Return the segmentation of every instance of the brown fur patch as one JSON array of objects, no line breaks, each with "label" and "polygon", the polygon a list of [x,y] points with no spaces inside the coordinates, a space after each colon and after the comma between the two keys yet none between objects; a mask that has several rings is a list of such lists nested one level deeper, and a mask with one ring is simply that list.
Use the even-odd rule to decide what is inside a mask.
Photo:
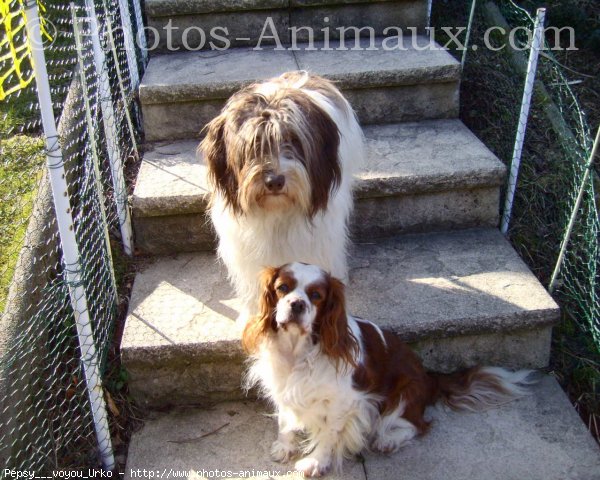
[{"label": "brown fur patch", "polygon": [[331,358],[335,363],[337,368],[339,368],[340,362],[346,365],[356,367],[355,357],[358,353],[358,344],[356,339],[349,329],[345,307],[345,302],[344,287],[343,283],[333,277],[328,277],[326,282],[327,296],[319,307],[314,330],[317,339],[323,352]]},{"label": "brown fur patch", "polygon": [[384,400],[380,408],[382,414],[389,413],[395,409],[402,400],[407,405],[402,416],[416,427],[419,433],[425,433],[429,425],[423,417],[426,406],[433,402],[435,393],[434,384],[424,369],[418,356],[394,334],[388,331],[384,330],[385,345],[375,327],[367,322],[358,321],[363,340],[365,360],[356,370],[353,377],[355,384],[358,389],[382,396]]}]

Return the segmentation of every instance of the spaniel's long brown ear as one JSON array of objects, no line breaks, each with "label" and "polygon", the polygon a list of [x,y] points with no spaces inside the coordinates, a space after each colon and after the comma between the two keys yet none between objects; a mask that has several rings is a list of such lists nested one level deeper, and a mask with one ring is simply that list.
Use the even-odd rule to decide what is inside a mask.
[{"label": "spaniel's long brown ear", "polygon": [[259,299],[259,314],[251,318],[248,322],[244,330],[242,337],[242,345],[245,351],[250,354],[256,351],[260,343],[269,330],[274,328],[274,322],[275,308],[277,304],[277,298],[274,286],[276,280],[279,274],[280,268],[268,267],[261,271],[259,278],[261,293]]},{"label": "spaniel's long brown ear", "polygon": [[358,344],[356,339],[350,330],[346,313],[345,304],[344,284],[336,278],[330,277],[329,281],[327,297],[317,320],[317,331],[322,351],[334,360],[337,369],[341,360],[347,366],[356,366],[356,362],[355,358],[358,352]]},{"label": "spaniel's long brown ear", "polygon": [[222,113],[204,127],[202,133],[206,134],[198,147],[198,153],[202,155],[207,166],[210,183],[223,195],[226,200],[235,210],[239,210],[239,203],[237,197],[237,179],[235,173],[228,163],[227,156],[227,149],[225,131],[225,126],[227,118],[227,113]]}]

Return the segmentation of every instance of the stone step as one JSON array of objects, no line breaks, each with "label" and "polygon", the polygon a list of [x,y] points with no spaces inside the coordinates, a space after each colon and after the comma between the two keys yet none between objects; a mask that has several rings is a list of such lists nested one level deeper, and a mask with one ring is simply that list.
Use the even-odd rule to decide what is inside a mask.
[{"label": "stone step", "polygon": [[409,34],[411,26],[415,32],[423,32],[428,23],[428,2],[424,0],[379,0],[366,2],[362,0],[232,0],[187,1],[173,0],[147,0],[145,4],[148,21],[149,43],[159,51],[195,50],[221,48],[225,46],[267,45],[276,43],[291,44],[294,38],[298,41],[309,41],[307,28],[312,28],[313,40],[323,40],[327,34],[330,39],[339,38],[342,32],[348,40],[354,38],[354,26],[362,36],[372,35],[397,34],[395,29],[384,31],[388,27],[396,27]]},{"label": "stone step", "polygon": [[460,65],[449,53],[430,41],[429,37],[416,36],[404,38],[404,50],[399,50],[377,38],[371,51],[369,39],[360,39],[360,49],[353,49],[354,44],[348,45],[341,51],[339,41],[331,40],[329,50],[323,50],[323,44],[315,43],[314,50],[306,50],[307,44],[298,44],[297,50],[265,48],[259,51],[249,48],[233,48],[219,52],[207,51],[173,53],[151,57],[139,90],[140,101],[142,105],[145,137],[147,141],[193,138],[197,137],[202,127],[218,114],[226,99],[243,86],[279,75],[287,71],[306,70],[335,81],[347,97],[363,124],[386,123],[438,118],[452,118],[458,116]]},{"label": "stone step", "polygon": [[[479,413],[452,412],[439,407],[430,408],[426,414],[433,420],[430,432],[415,439],[395,454],[385,456],[368,453],[359,458],[346,460],[341,474],[328,474],[327,479],[386,480],[405,477],[414,480],[470,480],[475,479],[498,480],[518,479],[537,480],[591,480],[600,478],[600,450],[553,377],[544,376],[528,396],[494,409]],[[226,403],[209,409],[179,408],[167,413],[153,415],[131,440],[124,479],[129,480],[141,478],[144,471],[164,473],[164,478],[174,478],[176,472],[188,479],[216,478],[216,471],[221,472],[221,478],[269,478],[296,479],[301,477],[291,472],[294,463],[283,464],[275,463],[269,459],[270,444],[276,439],[276,419],[266,416],[272,411],[256,401]]]},{"label": "stone step", "polygon": [[[353,245],[350,255],[350,280],[347,292],[349,310],[352,314],[372,320],[397,332],[418,351],[427,367],[443,371],[479,364],[490,364],[511,367],[542,367],[547,365],[552,325],[558,318],[558,307],[502,235],[496,229],[475,229],[449,233],[409,235],[378,242]],[[175,404],[196,404],[241,398],[240,385],[244,356],[240,344],[240,330],[235,321],[239,305],[226,280],[224,271],[212,253],[178,255],[158,260],[136,276],[121,346],[122,361],[129,374],[129,387],[134,400],[147,407],[163,407]]]},{"label": "stone step", "polygon": [[[505,166],[458,120],[433,120],[413,123],[368,126],[364,128],[366,143],[366,163],[356,181],[356,204],[352,225],[352,236],[357,240],[388,236],[406,232],[442,230],[479,226],[497,226],[499,190],[504,178]],[[197,140],[153,144],[153,150],[145,153],[132,200],[133,215],[137,247],[144,252],[161,254],[212,249],[214,238],[209,218],[205,215],[208,192],[205,177],[205,167],[196,154]]]}]

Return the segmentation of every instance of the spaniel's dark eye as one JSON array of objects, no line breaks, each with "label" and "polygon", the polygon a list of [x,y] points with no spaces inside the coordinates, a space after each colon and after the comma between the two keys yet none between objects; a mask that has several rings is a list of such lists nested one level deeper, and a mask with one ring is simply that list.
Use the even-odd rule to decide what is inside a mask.
[{"label": "spaniel's dark eye", "polygon": [[318,301],[322,299],[322,298],[321,294],[317,291],[312,291],[311,293],[310,291],[309,297],[311,301]]},{"label": "spaniel's dark eye", "polygon": [[290,290],[289,286],[283,283],[276,287],[276,289],[277,291],[283,294],[286,294],[290,292]]}]

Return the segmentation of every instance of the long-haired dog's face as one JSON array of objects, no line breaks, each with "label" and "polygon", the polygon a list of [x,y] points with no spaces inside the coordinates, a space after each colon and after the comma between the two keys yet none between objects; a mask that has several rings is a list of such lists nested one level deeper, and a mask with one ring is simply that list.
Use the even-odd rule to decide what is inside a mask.
[{"label": "long-haired dog's face", "polygon": [[248,323],[244,332],[243,339],[244,348],[249,352],[255,351],[262,340],[271,335],[291,335],[306,336],[312,344],[319,344],[321,350],[333,360],[337,365],[340,361],[347,365],[354,365],[358,346],[354,337],[349,329],[345,306],[344,286],[342,282],[326,273],[317,266],[300,263],[292,263],[276,268],[265,268],[261,274],[261,295],[259,301],[260,313]]},{"label": "long-haired dog's face", "polygon": [[341,174],[338,156],[340,137],[336,124],[311,95],[282,78],[248,87],[233,95],[227,103],[219,116],[207,125],[205,138],[200,145],[200,150],[204,156],[214,188],[219,191],[229,206],[237,213],[249,213],[257,209],[268,211],[286,210],[295,206],[309,216],[326,207],[330,194],[339,185]]}]

